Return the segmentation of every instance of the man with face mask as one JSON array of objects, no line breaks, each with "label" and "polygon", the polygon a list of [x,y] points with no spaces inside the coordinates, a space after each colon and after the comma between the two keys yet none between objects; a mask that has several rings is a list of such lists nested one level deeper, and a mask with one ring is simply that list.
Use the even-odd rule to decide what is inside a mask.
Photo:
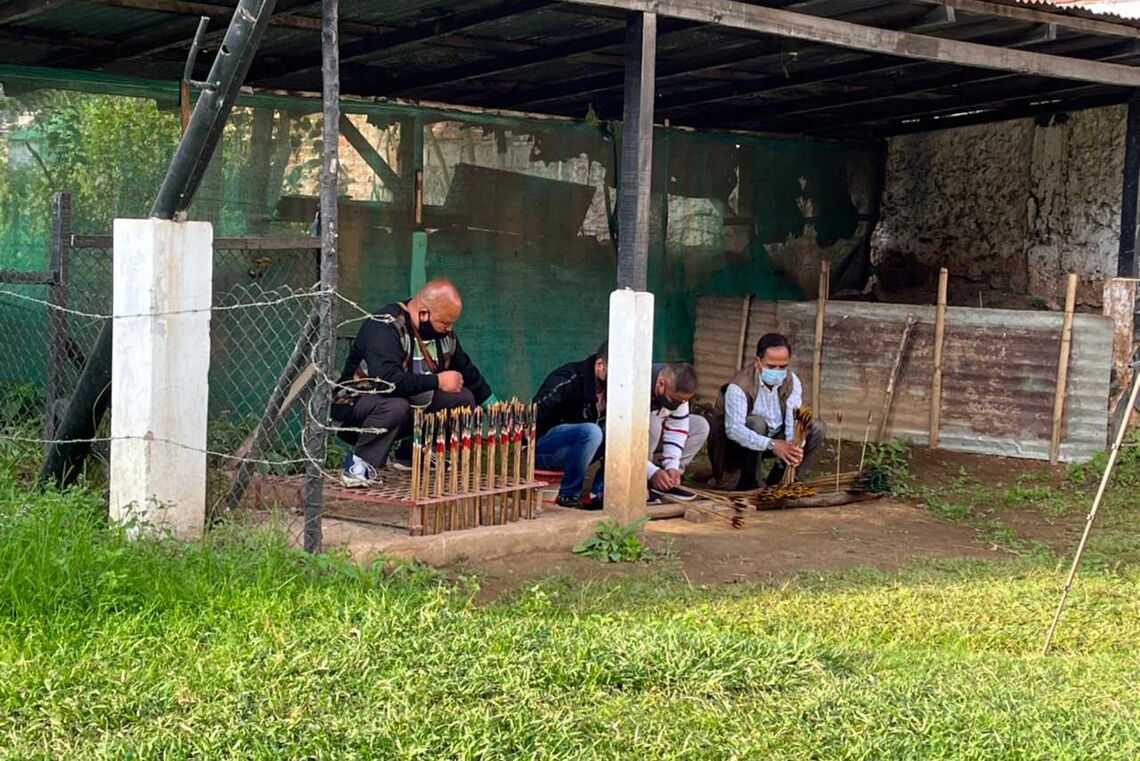
[{"label": "man with face mask", "polygon": [[607,344],[603,342],[596,352],[583,360],[566,364],[556,369],[544,381],[532,400],[537,408],[537,428],[536,467],[543,470],[561,470],[563,474],[556,502],[560,506],[578,508],[583,506],[581,496],[587,470],[602,454],[607,364]]},{"label": "man with face mask", "polygon": [[[341,481],[348,487],[368,486],[376,478],[376,471],[388,465],[390,448],[397,439],[410,435],[415,407],[431,412],[457,407],[473,407],[492,399],[491,389],[454,334],[453,327],[462,313],[462,301],[458,290],[450,280],[438,279],[427,282],[419,292],[405,303],[391,303],[363,323],[353,343],[333,398],[332,419],[342,427],[366,429],[362,431],[342,431],[339,436],[353,445],[353,451],[346,459]],[[378,393],[390,384],[395,387],[388,393]]]},{"label": "man with face mask", "polygon": [[758,481],[761,458],[773,455],[777,461],[766,479],[768,484],[779,483],[788,465],[797,467],[797,475],[805,474],[820,456],[827,428],[816,418],[802,449],[794,444],[794,413],[802,404],[802,385],[798,376],[790,370],[791,347],[787,337],[770,332],[759,339],[755,359],[722,388],[714,409],[712,424],[714,432],[710,440],[710,455],[716,486],[726,486],[724,473],[734,465],[740,465],[740,479],[736,488],[742,490],[754,488]]}]

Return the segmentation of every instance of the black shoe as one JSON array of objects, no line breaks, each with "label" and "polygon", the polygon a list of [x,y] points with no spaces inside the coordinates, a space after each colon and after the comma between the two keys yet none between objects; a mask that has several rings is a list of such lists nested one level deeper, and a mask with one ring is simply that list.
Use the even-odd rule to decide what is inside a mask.
[{"label": "black shoe", "polygon": [[562,507],[578,509],[582,508],[582,502],[580,497],[576,496],[559,494],[556,498],[555,504]]},{"label": "black shoe", "polygon": [[663,494],[656,489],[650,488],[648,497],[646,502],[647,506],[658,506],[663,504]]},{"label": "black shoe", "polygon": [[696,499],[698,494],[679,486],[673,488],[661,495],[664,500],[675,502],[688,502]]},{"label": "black shoe", "polygon": [[766,484],[769,486],[779,485],[783,478],[786,471],[786,467],[783,463],[778,461],[772,468],[766,479]]}]

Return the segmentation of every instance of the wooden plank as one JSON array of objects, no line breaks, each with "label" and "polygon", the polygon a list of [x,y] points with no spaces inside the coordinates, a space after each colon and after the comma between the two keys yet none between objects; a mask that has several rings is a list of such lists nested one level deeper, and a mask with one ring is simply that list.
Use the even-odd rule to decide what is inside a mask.
[{"label": "wooden plank", "polygon": [[646,291],[652,158],[657,16],[654,12],[632,15],[627,25],[625,81],[620,179],[621,184],[618,206],[618,286]]},{"label": "wooden plank", "polygon": [[[705,23],[710,22],[738,29],[906,58],[1013,72],[1022,74],[1140,88],[1140,68],[1077,59],[877,28],[848,22],[726,0],[562,0],[579,4],[637,11],[655,11],[662,15]],[[1048,22],[1068,17],[1046,14]]]},{"label": "wooden plank", "polygon": [[363,160],[377,175],[388,189],[397,195],[402,184],[398,175],[388,164],[375,148],[346,115],[342,115],[339,122],[340,132]]},{"label": "wooden plank", "polygon": [[1072,340],[1072,329],[1078,278],[1076,274],[1068,274],[1067,281],[1064,319],[1061,336],[1057,380],[1054,399],[1050,456],[1050,464],[1056,464],[1059,459],[1063,421],[1064,408],[1067,386],[1068,369]]},{"label": "wooden plank", "polygon": [[0,269],[0,284],[19,285],[51,285],[53,282],[53,274],[50,272],[34,272],[5,269]]}]

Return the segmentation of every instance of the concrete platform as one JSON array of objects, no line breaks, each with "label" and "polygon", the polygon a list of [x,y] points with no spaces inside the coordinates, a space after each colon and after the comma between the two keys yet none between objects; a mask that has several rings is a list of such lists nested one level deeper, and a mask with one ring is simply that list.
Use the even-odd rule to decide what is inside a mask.
[{"label": "concrete platform", "polygon": [[[606,517],[603,513],[552,507],[546,507],[536,518],[507,524],[414,537],[396,528],[331,517],[324,519],[323,528],[326,549],[342,548],[347,550],[357,562],[368,563],[379,557],[415,560],[434,566],[443,566],[463,560],[482,561],[535,552],[569,552],[573,547],[593,534],[597,524]],[[301,536],[302,522],[300,516],[292,516],[290,536]]]}]

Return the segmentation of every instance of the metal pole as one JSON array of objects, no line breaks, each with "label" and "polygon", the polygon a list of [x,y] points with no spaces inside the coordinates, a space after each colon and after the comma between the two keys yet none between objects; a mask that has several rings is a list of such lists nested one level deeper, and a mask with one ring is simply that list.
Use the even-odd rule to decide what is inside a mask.
[{"label": "metal pole", "polygon": [[630,14],[627,24],[620,189],[618,204],[618,286],[643,291],[647,289],[647,268],[652,160],[657,14],[652,12]]},{"label": "metal pole", "polygon": [[[151,210],[152,218],[173,219],[188,208],[216,146],[251,61],[272,13],[276,0],[240,0],[211,70],[207,87],[198,99],[189,124],[180,141],[163,184]],[[56,443],[51,447],[40,474],[40,481],[52,481],[61,486],[71,484],[79,473],[100,423],[110,404],[112,320],[105,320],[78,381],[70,403],[54,437],[58,441],[76,443]]]},{"label": "metal pole", "polygon": [[[323,292],[318,305],[320,317],[315,359],[328,378],[334,373],[336,303],[331,291],[338,287],[338,250],[339,102],[338,0],[322,0],[322,50],[323,136],[320,198],[321,220],[321,285]],[[304,547],[307,552],[316,553],[322,550],[323,471],[327,442],[327,431],[324,425],[329,416],[331,389],[328,382],[317,381],[306,432],[306,449],[310,457],[304,494]]]},{"label": "metal pole", "polygon": [[[65,367],[68,363],[67,343],[68,339],[66,312],[50,308],[47,315],[49,351],[48,355],[46,407],[44,439],[53,439],[56,427],[56,407],[63,395]],[[52,283],[49,287],[49,302],[56,307],[67,307],[68,267],[71,232],[70,228],[71,202],[70,193],[58,192],[53,195],[52,210],[52,237],[50,271]]]},{"label": "metal pole", "polygon": [[1062,615],[1063,610],[1077,573],[1079,565],[1101,502],[1118,455],[1128,424],[1128,420],[1135,405],[1140,387],[1140,372],[1137,372],[1126,408],[1125,418],[1120,426],[1109,456],[1098,490],[1086,519],[1086,524],[1069,572],[1054,618],[1047,634],[1042,654],[1047,654]]},{"label": "metal pole", "polygon": [[1136,277],[1137,204],[1140,193],[1140,93],[1132,95],[1128,103],[1123,178],[1120,238],[1117,276],[1122,277]]}]

